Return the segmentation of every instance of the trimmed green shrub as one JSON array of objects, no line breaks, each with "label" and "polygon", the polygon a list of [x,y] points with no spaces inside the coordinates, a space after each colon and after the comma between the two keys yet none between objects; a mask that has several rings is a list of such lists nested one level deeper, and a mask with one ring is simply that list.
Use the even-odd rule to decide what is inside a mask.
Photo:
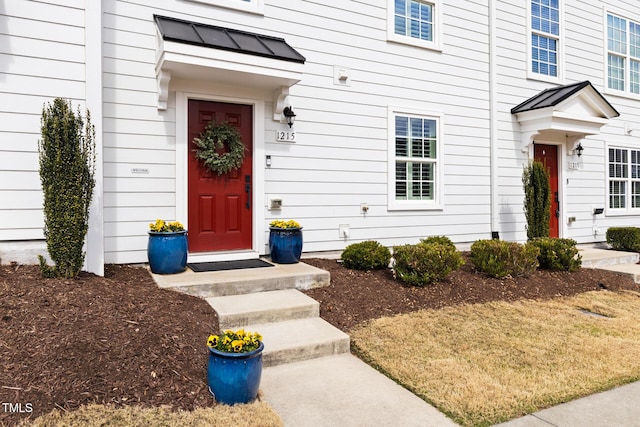
[{"label": "trimmed green shrub", "polygon": [[76,116],[72,110],[70,102],[57,97],[52,103],[43,108],[41,123],[41,139],[38,143],[40,176],[44,197],[44,232],[48,252],[55,265],[50,268],[43,257],[39,256],[42,274],[48,277],[56,276],[67,278],[75,278],[81,270],[84,260],[83,244],[88,230],[89,208],[95,183],[95,129],[91,124],[89,111],[86,112],[86,123],[82,118],[79,108]]},{"label": "trimmed green shrub", "polygon": [[430,236],[420,241],[420,244],[428,244],[435,243],[447,245],[454,247],[455,247],[454,243],[446,236]]},{"label": "trimmed green shrub", "polygon": [[422,242],[415,245],[404,245],[394,247],[394,262],[393,269],[395,276],[409,285],[421,287],[443,279],[451,272],[461,267],[465,263],[461,255],[453,245],[438,243],[428,243]]},{"label": "trimmed green shrub", "polygon": [[508,276],[519,276],[528,275],[534,272],[538,266],[538,256],[540,252],[539,248],[529,243],[523,245],[515,242],[510,242],[499,240],[478,240],[472,244],[470,256],[474,266],[494,278],[504,278]]},{"label": "trimmed green shrub", "polygon": [[527,236],[529,240],[540,237],[549,237],[549,232],[551,197],[551,193],[549,173],[545,166],[540,161],[534,161],[524,168],[522,179],[525,196],[524,207],[524,211],[527,223]]},{"label": "trimmed green shrub", "polygon": [[634,227],[610,227],[606,233],[606,240],[609,245],[611,245],[612,249],[616,250],[640,252],[640,228]]},{"label": "trimmed green shrub", "polygon": [[539,264],[541,268],[549,270],[566,271],[576,271],[581,268],[582,258],[579,254],[576,246],[577,242],[573,239],[555,238],[538,238],[529,242],[539,248],[540,252],[538,259]]},{"label": "trimmed green shrub", "polygon": [[377,241],[366,241],[352,244],[346,247],[341,256],[344,266],[351,269],[366,270],[383,269],[388,267],[390,262],[391,256],[389,249],[383,246]]}]

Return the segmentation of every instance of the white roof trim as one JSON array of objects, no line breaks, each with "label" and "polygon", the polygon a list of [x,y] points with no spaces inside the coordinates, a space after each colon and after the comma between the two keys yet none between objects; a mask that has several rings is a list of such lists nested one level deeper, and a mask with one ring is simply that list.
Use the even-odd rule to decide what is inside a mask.
[{"label": "white roof trim", "polygon": [[589,84],[570,96],[555,105],[514,113],[520,125],[521,135],[521,150],[526,153],[535,136],[548,131],[564,133],[566,137],[573,140],[580,139],[586,136],[599,134],[601,127],[608,123],[610,118],[616,117],[620,114],[609,104],[595,88]]},{"label": "white roof trim", "polygon": [[158,109],[166,110],[171,78],[179,78],[203,81],[209,81],[226,84],[248,86],[274,91],[279,90],[283,87],[290,87],[302,80],[304,64],[300,63],[233,52],[212,48],[168,41],[163,40],[158,31],[157,38],[156,65],[155,67],[158,86]]}]

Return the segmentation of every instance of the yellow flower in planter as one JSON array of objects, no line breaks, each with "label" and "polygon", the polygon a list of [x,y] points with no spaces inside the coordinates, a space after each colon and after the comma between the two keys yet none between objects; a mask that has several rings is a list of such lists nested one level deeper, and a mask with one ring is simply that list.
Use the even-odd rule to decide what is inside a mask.
[{"label": "yellow flower in planter", "polygon": [[285,220],[275,220],[270,223],[270,227],[274,228],[289,229],[301,228],[301,224],[294,220],[283,221]]},{"label": "yellow flower in planter", "polygon": [[213,348],[217,347],[219,341],[219,337],[215,335],[210,335],[208,339],[207,344],[209,347],[213,347]]},{"label": "yellow flower in planter", "polygon": [[207,344],[210,348],[229,353],[243,353],[252,351],[258,349],[262,340],[262,336],[257,333],[249,333],[241,329],[237,331],[227,330],[220,335],[210,335],[207,341]]},{"label": "yellow flower in planter", "polygon": [[184,226],[180,222],[176,221],[167,222],[161,219],[157,219],[155,223],[150,223],[149,226],[151,232],[171,232],[184,231]]}]

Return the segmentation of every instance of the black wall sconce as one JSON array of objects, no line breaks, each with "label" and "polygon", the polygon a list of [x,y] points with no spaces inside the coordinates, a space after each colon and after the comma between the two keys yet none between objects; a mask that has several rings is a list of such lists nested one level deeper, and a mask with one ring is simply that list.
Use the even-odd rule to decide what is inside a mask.
[{"label": "black wall sconce", "polygon": [[575,149],[575,151],[578,157],[580,157],[581,156],[584,149],[581,144],[582,143],[578,143],[578,144]]},{"label": "black wall sconce", "polygon": [[286,120],[290,128],[291,128],[295,121],[296,115],[290,106],[288,106],[283,109],[282,113],[286,118]]}]

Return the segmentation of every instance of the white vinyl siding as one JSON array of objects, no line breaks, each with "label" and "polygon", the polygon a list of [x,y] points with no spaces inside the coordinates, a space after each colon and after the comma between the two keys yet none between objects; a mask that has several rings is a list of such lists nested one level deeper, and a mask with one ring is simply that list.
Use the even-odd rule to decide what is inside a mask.
[{"label": "white vinyl siding", "polygon": [[607,62],[606,66],[607,72],[607,88],[617,91],[629,93],[636,95],[640,94],[640,22],[635,22],[609,13],[607,16]]},{"label": "white vinyl siding", "polygon": [[561,31],[560,12],[560,0],[530,0],[530,17],[529,21],[530,33],[530,60],[529,69],[530,77],[553,81],[559,79],[560,67]]},{"label": "white vinyl siding", "polygon": [[389,209],[395,210],[408,209],[422,209],[439,208],[441,180],[441,154],[440,117],[435,115],[413,114],[398,112],[390,109],[389,130],[390,137],[389,146]]},{"label": "white vinyl siding", "polygon": [[49,1],[38,2],[22,0],[0,1],[0,242],[42,240],[44,222],[42,193],[40,181],[37,144],[40,137],[42,106],[56,97],[63,97],[71,100],[74,106],[83,109],[85,97],[85,13],[83,0]]},{"label": "white vinyl siding", "polygon": [[392,41],[408,44],[431,49],[440,49],[441,20],[441,2],[438,0],[388,0],[387,7],[387,23],[388,39]]}]

